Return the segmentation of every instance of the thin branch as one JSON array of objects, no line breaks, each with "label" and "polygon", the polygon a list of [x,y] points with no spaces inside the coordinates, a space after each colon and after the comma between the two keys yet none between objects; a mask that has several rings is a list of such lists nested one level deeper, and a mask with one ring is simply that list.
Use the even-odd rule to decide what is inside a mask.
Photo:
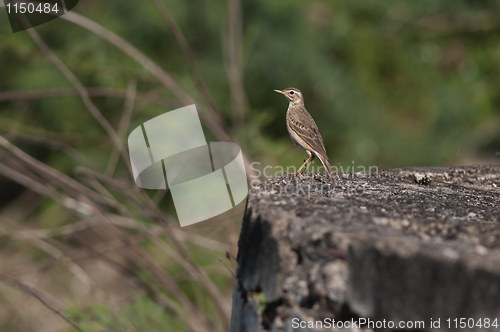
[{"label": "thin branch", "polygon": [[125,190],[129,191],[138,190],[136,185],[122,180],[112,178],[96,171],[81,166],[76,168],[75,171],[77,173],[94,178],[118,189]]},{"label": "thin branch", "polygon": [[[136,81],[130,81],[128,87],[125,101],[124,110],[118,127],[117,134],[121,141],[123,141],[125,137],[127,129],[129,125],[134,107],[134,105],[136,94],[136,89],[137,85]],[[121,151],[119,151],[120,148],[124,148],[124,146],[121,147],[115,146],[112,152],[106,169],[105,174],[112,177],[116,168]],[[125,159],[125,163],[129,164],[129,161]]]},{"label": "thin branch", "polygon": [[[33,175],[31,177],[4,164],[0,163],[0,173],[24,186],[29,189],[43,196],[52,198],[62,206],[66,208],[78,217],[84,216],[86,217],[93,216],[93,210],[90,205],[82,202],[80,200],[71,198],[61,194],[51,186],[43,184],[36,179]],[[121,204],[108,193],[105,195],[100,196],[103,201],[107,202],[107,205],[112,206],[125,215],[130,217],[133,215]],[[81,192],[76,195],[81,197]],[[17,168],[23,168],[22,165]]]},{"label": "thin branch", "polygon": [[21,289],[27,294],[32,297],[36,299],[44,306],[71,325],[75,330],[82,332],[86,332],[82,329],[57,309],[50,305],[42,296],[37,290],[20,281],[20,280],[14,277],[8,275],[0,274],[0,281],[9,286],[16,289]]},{"label": "thin branch", "polygon": [[82,165],[86,165],[90,168],[95,168],[86,157],[85,157],[70,145],[66,143],[61,141],[43,137],[31,135],[23,133],[15,133],[9,132],[4,136],[8,139],[19,139],[19,140],[37,145],[49,147],[49,148],[62,151],[72,158],[77,162]]},{"label": "thin branch", "polygon": [[460,149],[458,149],[454,158],[450,165],[447,166],[452,166],[455,162],[457,159],[459,155]]},{"label": "thin branch", "polygon": [[[99,184],[98,180],[104,183],[109,185],[118,190],[129,203],[134,203],[143,211],[145,204],[140,200],[141,199],[132,193],[138,194],[140,188],[134,184],[129,183],[124,181],[112,178],[88,168],[82,167],[78,167],[74,170],[78,175],[86,176],[95,181]],[[121,212],[121,204],[115,207]],[[116,206],[116,199],[111,196],[111,199],[115,201]],[[90,183],[95,187],[95,182]],[[103,188],[102,184],[100,188]]]},{"label": "thin branch", "polygon": [[23,331],[37,331],[35,328],[24,319],[23,318],[22,313],[11,301],[11,299],[0,292],[0,301],[5,304],[11,308],[12,309],[8,311],[8,315],[7,319],[3,323],[4,326],[8,326],[12,321],[19,320],[21,323],[22,328],[23,326]]},{"label": "thin branch", "polygon": [[[79,96],[78,90],[71,88],[65,88],[63,89],[33,90],[31,91],[6,91],[0,92],[0,101],[28,100],[50,98]],[[136,92],[136,98],[138,101],[142,101],[175,108],[183,106],[182,104],[175,100],[159,96],[157,93],[147,92]],[[108,97],[125,99],[127,94],[127,90],[111,88],[90,88],[86,87],[85,89],[90,97]]]},{"label": "thin branch", "polygon": [[[68,225],[46,229],[20,230],[12,231],[5,235],[11,238],[20,240],[24,239],[35,238],[41,239],[59,236],[66,236],[92,227],[96,225],[96,221],[93,219],[79,221]],[[202,248],[224,253],[230,251],[231,246],[221,242],[205,237],[198,235],[185,232],[181,230],[175,230],[175,232],[182,242],[184,241]],[[114,214],[108,214],[109,220],[113,225],[125,228],[137,230],[152,235],[158,236],[163,234],[163,230],[161,226],[145,224],[137,221],[135,219],[122,217]]]},{"label": "thin branch", "polygon": [[[155,77],[168,89],[173,92],[180,101],[184,104],[193,104],[194,100],[178,86],[169,74],[136,48],[122,38],[93,21],[81,15],[75,13],[71,11],[60,17],[61,18],[77,25],[93,33],[114,45],[139,63]],[[198,109],[201,109],[200,116],[203,122],[219,141],[239,143],[233,139],[225,129],[225,126],[221,126],[224,122],[220,114],[213,112],[209,112],[197,105]],[[243,153],[245,166],[248,179],[258,178],[257,174],[251,166],[252,160]],[[0,7],[4,7],[4,3],[0,2]]]},{"label": "thin branch", "polygon": [[[168,8],[159,0],[153,0],[154,3],[163,17],[173,34],[183,53],[196,85],[199,90],[214,113],[219,114],[220,113],[199,71],[191,49],[182,31],[173,17],[168,10]],[[220,121],[219,126],[225,127],[224,123]],[[223,119],[217,118],[218,122]]]},{"label": "thin branch", "polygon": [[[44,185],[27,176],[0,163],[0,174],[10,178],[41,195],[50,197],[69,209],[73,209],[80,213],[83,207],[78,205],[85,204],[64,196],[51,188]],[[53,229],[43,230],[23,231],[12,234],[13,237],[20,238],[24,236],[30,236],[39,238],[50,237],[60,235],[65,235],[85,229],[91,226],[95,225],[95,221],[91,219]],[[217,241],[194,234],[184,232],[179,229],[172,229],[173,235],[181,241],[186,241],[196,245],[202,247],[212,250],[223,252],[229,251],[230,247]],[[140,229],[147,226],[137,226],[144,224],[140,224],[131,218],[127,218],[109,214],[109,216],[114,216],[109,219],[112,223],[118,226],[136,229]],[[164,227],[154,225],[147,231],[156,234],[164,232]],[[117,202],[113,206],[120,210],[123,210],[117,205],[121,205]]]},{"label": "thin branch", "polygon": [[[173,92],[180,101],[185,104],[193,104],[194,100],[178,86],[172,78],[164,70],[136,48],[122,38],[93,21],[81,15],[75,13],[71,11],[60,17],[61,18],[80,26],[85,29],[92,32],[120,49],[139,63],[155,77],[168,89]],[[203,122],[219,141],[226,142],[233,142],[237,143],[229,134],[225,128],[221,115],[215,112],[206,111],[197,104],[198,109],[201,109],[200,116]],[[249,179],[258,178],[257,173],[251,166],[252,160],[243,153],[246,172]]]},{"label": "thin branch", "polygon": [[[66,190],[75,194],[83,194],[87,195],[98,202],[113,206],[115,203],[91,190],[79,182],[51,167],[37,160],[12,144],[1,135],[0,136],[0,146],[2,146],[11,152],[15,156],[31,168],[41,174],[49,177],[53,182],[57,183]],[[22,184],[27,177],[22,175],[20,176],[14,176],[13,179],[20,179]],[[11,174],[19,174],[12,169],[8,171]],[[48,195],[51,197],[57,199],[59,195]],[[37,190],[42,185],[37,183]],[[25,187],[32,189],[29,184]],[[5,171],[5,166],[2,170]]]},{"label": "thin branch", "polygon": [[[214,299],[216,304],[222,315],[224,324],[227,324],[229,312],[229,308],[220,294],[218,290],[209,279],[205,271],[197,265],[185,247],[184,243],[177,239],[178,235],[173,230],[170,226],[166,227],[169,223],[164,216],[151,201],[146,195],[141,198],[145,201],[146,207],[150,210],[153,215],[159,215],[164,224],[162,230],[168,229],[169,236],[184,255],[182,261],[188,272],[192,273],[193,277],[200,282]],[[108,215],[104,214],[90,201],[84,197],[78,198],[78,202],[62,195],[50,187],[43,185],[37,181],[6,166],[0,164],[0,170],[7,176],[16,180],[31,189],[36,190],[42,195],[51,197],[66,207],[81,213],[79,206],[83,204],[90,210],[90,215],[106,220],[108,224],[113,224]],[[116,235],[124,238],[133,251],[137,256],[135,262],[150,272],[161,285],[173,293],[193,315],[199,315],[198,311],[186,297],[184,293],[178,289],[174,280],[163,272],[149,256],[138,246],[131,244],[130,236],[126,233],[122,232],[116,232]],[[22,160],[26,161],[31,161],[35,166],[38,162],[4,140],[3,145],[13,152]],[[119,204],[115,202],[114,198],[99,195],[101,200],[105,200],[113,206]],[[47,166],[46,167],[48,172],[54,175],[53,172],[58,172]],[[80,186],[87,188],[69,177],[68,181],[73,181]],[[198,323],[205,325],[206,323],[199,319]],[[139,190],[139,194],[144,195],[143,190]],[[82,195],[79,191],[75,195]]]},{"label": "thin branch", "polygon": [[49,197],[57,201],[62,201],[62,196],[57,191],[52,188],[48,187],[33,179],[9,167],[4,164],[0,163],[0,174],[2,174],[6,177],[43,196]]},{"label": "thin branch", "polygon": [[[231,273],[223,266],[217,265],[212,265],[208,266],[204,266],[204,269],[211,275],[217,275],[230,278],[233,277]],[[172,275],[173,278],[178,282],[180,282],[188,280],[192,280],[192,275],[184,270],[184,271],[179,272]]]},{"label": "thin branch", "polygon": [[[122,38],[93,21],[81,15],[71,12],[69,12],[59,18],[66,20],[82,27],[92,32],[120,49],[139,63],[155,77],[183,103],[187,105],[195,103],[194,99],[178,86],[168,73],[136,48]],[[204,123],[217,138],[221,141],[231,141],[231,137],[219,124],[224,123],[220,115],[216,113],[207,111],[199,113]],[[203,109],[198,104],[197,107]]]},{"label": "thin branch", "polygon": [[[176,315],[182,315],[176,303],[164,295],[149,283],[142,280],[139,276],[137,272],[119,263],[104,255],[104,252],[101,247],[89,243],[81,237],[76,237],[77,241],[85,245],[86,250],[86,255],[94,256],[108,264],[108,265],[119,273],[125,275],[125,277],[130,277],[143,289],[155,299],[163,308]],[[117,240],[111,241],[114,245],[112,250],[123,248],[124,244],[123,241]],[[115,245],[119,243],[118,247]]]},{"label": "thin branch", "polygon": [[[161,285],[174,294],[175,297],[180,300],[184,307],[189,309],[191,315],[198,318],[194,319],[192,323],[199,324],[199,329],[203,331],[209,331],[208,326],[198,311],[182,291],[178,287],[174,280],[170,276],[166,275],[160,267],[145,253],[141,247],[137,246],[132,238],[126,233],[114,228],[114,233],[126,243],[128,248],[134,253],[134,262],[146,270],[150,272]],[[100,211],[92,202],[83,197],[81,198],[88,202],[83,204],[90,205],[95,215],[99,219],[106,220],[108,225],[112,225],[107,216]],[[19,174],[6,174],[10,177],[15,176],[19,176]],[[54,198],[58,200],[57,194],[51,193]],[[26,176],[20,175],[25,178],[22,180],[26,180]],[[56,258],[58,253],[53,253]],[[41,191],[46,188],[42,187]],[[31,184],[37,184],[35,182]],[[45,192],[47,195],[49,192]]]},{"label": "thin branch", "polygon": [[241,57],[242,53],[242,16],[240,0],[228,0],[228,18],[229,60],[229,66],[228,75],[230,84],[232,101],[234,109],[233,116],[233,124],[236,129],[242,129],[244,124],[244,117],[247,100],[246,93],[243,85],[242,70],[241,71],[242,61]]},{"label": "thin branch", "polygon": [[229,321],[229,314],[230,310],[226,302],[223,298],[219,291],[207,276],[206,271],[192,265],[183,257],[180,255],[143,224],[139,223],[134,220],[128,220],[128,222],[132,223],[136,229],[138,229],[149,236],[151,239],[161,250],[165,252],[168,257],[171,257],[178,263],[191,275],[193,279],[199,282],[207,291],[218,305],[220,309],[223,318]]},{"label": "thin branch", "polygon": [[194,100],[173,80],[171,76],[160,67],[141,52],[122,38],[93,21],[81,15],[75,13],[71,11],[60,17],[61,18],[76,24],[90,31],[111,43],[119,48],[138,62],[154,76],[182,102],[190,104],[194,103]]},{"label": "thin branch", "polygon": [[[220,252],[224,252],[229,251],[231,247],[224,243],[214,240],[198,235],[185,232],[179,229],[173,230],[177,235],[181,241],[185,241],[197,246],[211,250]],[[132,229],[139,230],[146,233],[157,236],[163,234],[163,230],[162,226],[145,224],[137,221],[135,219],[122,217],[121,216],[108,214],[110,222],[117,226]]]},{"label": "thin branch", "polygon": [[83,146],[87,146],[90,144],[98,144],[99,140],[95,138],[91,138],[82,134],[75,133],[71,133],[55,132],[43,129],[39,127],[26,125],[25,123],[16,121],[8,117],[0,116],[0,131],[6,133],[13,134],[24,133],[28,133],[33,136],[41,137],[54,140],[58,140],[63,141],[69,144]]},{"label": "thin branch", "polygon": [[117,237],[127,244],[127,248],[129,249],[130,257],[136,265],[149,272],[152,277],[161,285],[175,296],[188,311],[191,318],[198,326],[198,331],[210,331],[208,323],[205,318],[193,304],[182,290],[178,286],[171,276],[167,274],[163,270],[145,251],[142,247],[138,246],[131,236],[127,233],[117,228],[109,221],[109,217],[90,201],[85,202],[93,206],[97,219],[105,225],[109,225],[109,229]]},{"label": "thin branch", "polygon": [[169,239],[173,241],[174,245],[177,247],[181,254],[198,273],[204,282],[206,289],[213,298],[219,312],[225,323],[229,320],[230,312],[230,308],[226,302],[222,299],[218,292],[218,290],[213,284],[204,270],[198,266],[187,249],[186,245],[182,242],[165,216],[158,208],[142,189],[140,193],[149,210],[154,214],[160,223]]},{"label": "thin branch", "polygon": [[205,237],[199,235],[186,232],[179,230],[174,230],[180,240],[200,247],[215,251],[222,252],[230,251],[231,246],[221,242]]},{"label": "thin branch", "polygon": [[87,229],[96,225],[95,220],[91,219],[86,220],[82,220],[68,225],[46,229],[41,229],[19,230],[12,231],[7,234],[10,238],[15,239],[21,240],[26,239],[33,239],[35,238],[40,239],[53,237],[58,236],[66,236]]},{"label": "thin branch", "polygon": [[[132,207],[128,208],[115,198],[101,183],[94,178],[88,178],[87,180],[91,186],[95,189],[105,197],[111,201],[115,202],[115,207],[119,213],[123,216],[129,217],[130,218],[134,218],[133,213]],[[130,196],[127,197],[130,198]]]},{"label": "thin branch", "polygon": [[[159,66],[132,45],[122,38],[93,21],[81,15],[71,12],[69,12],[59,18],[64,19],[92,32],[120,49],[139,63],[155,77],[168,89],[173,92],[180,101],[185,104],[193,104],[194,100],[178,86],[172,78]],[[202,110],[199,114],[203,122],[219,141],[228,142],[234,141],[225,128],[221,115],[215,112],[206,111],[198,105],[196,106]],[[257,174],[251,166],[251,159],[244,154],[244,161],[248,179],[257,178]],[[241,90],[245,92],[241,83]]]},{"label": "thin branch", "polygon": [[127,162],[128,160],[128,154],[122,142],[113,128],[91,100],[85,88],[73,73],[51,50],[34,29],[28,29],[27,31],[38,46],[42,51],[53,63],[66,77],[74,86],[80,95],[85,105],[91,113],[96,119],[106,132],[116,146],[117,146],[121,153],[123,158],[126,162],[131,175],[132,173],[130,166]]},{"label": "thin branch", "polygon": [[[194,101],[165,71],[141,52],[122,38],[93,21],[83,16],[70,11],[66,13],[61,18],[80,26],[90,31],[111,43],[133,58],[145,68],[176,96],[178,99],[184,103],[192,104]],[[0,7],[5,7],[4,3],[0,3]],[[27,29],[28,32],[35,30],[33,29]]]},{"label": "thin branch", "polygon": [[[32,236],[27,232],[31,231],[25,229],[24,238],[29,241],[32,245],[42,251],[51,256],[65,265],[75,276],[78,279],[86,286],[88,292],[96,289],[96,285],[87,273],[69,257],[59,249],[45,241],[39,238]],[[11,221],[3,217],[0,217],[0,221],[2,221],[2,225],[5,229],[7,223],[9,228],[7,231],[10,233],[14,233],[17,231],[9,229],[15,227],[21,227],[16,223]]]},{"label": "thin branch", "polygon": [[[33,263],[25,264],[4,270],[0,270],[0,274],[4,273],[11,274],[21,274],[30,273],[34,271],[44,270],[53,265],[58,261],[54,259],[45,263],[36,265]],[[103,254],[107,252],[114,251],[122,249],[126,245],[121,241],[117,239],[97,244],[93,244],[93,251]],[[90,257],[90,253],[86,250],[80,249],[73,249],[65,253],[69,256],[74,260]],[[150,239],[148,239],[142,236],[136,236],[135,238],[138,243]],[[75,231],[73,238],[77,238],[79,236]]]}]

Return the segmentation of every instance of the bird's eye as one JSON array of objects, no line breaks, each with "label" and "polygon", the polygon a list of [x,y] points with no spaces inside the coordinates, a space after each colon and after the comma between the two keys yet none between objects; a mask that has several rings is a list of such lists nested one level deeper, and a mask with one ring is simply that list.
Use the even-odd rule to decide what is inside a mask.
[{"label": "bird's eye", "polygon": [[293,95],[294,93],[294,91],[290,91],[290,95]]}]

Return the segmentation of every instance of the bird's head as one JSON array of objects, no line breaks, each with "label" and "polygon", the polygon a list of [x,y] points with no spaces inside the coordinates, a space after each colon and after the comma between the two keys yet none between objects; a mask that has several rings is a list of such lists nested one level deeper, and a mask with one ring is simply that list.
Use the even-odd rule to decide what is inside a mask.
[{"label": "bird's head", "polygon": [[304,102],[303,97],[301,91],[295,88],[287,88],[283,90],[274,90],[274,91],[284,95],[289,101],[290,103],[295,104],[303,104]]}]

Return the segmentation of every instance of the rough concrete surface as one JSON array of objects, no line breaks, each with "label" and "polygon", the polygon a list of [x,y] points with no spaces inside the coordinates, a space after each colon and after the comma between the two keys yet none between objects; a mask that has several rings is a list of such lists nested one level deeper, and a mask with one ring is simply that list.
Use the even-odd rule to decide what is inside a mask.
[{"label": "rough concrete surface", "polygon": [[[339,175],[337,184],[331,184],[323,173],[309,173],[307,177],[284,175],[266,181],[250,190],[239,242],[237,281],[234,292],[231,331],[312,331],[333,330],[327,326],[303,327],[326,318],[344,322],[358,322],[360,318],[386,322],[386,328],[374,326],[357,326],[343,330],[429,330],[456,331],[454,318],[475,319],[474,327],[465,329],[471,331],[500,330],[500,166],[471,166],[443,168],[412,168]],[[388,322],[422,321],[426,325],[412,328],[389,328]],[[499,328],[484,329],[484,319],[498,320]],[[440,328],[430,328],[431,320],[440,322]],[[476,326],[480,318],[482,327]]]}]

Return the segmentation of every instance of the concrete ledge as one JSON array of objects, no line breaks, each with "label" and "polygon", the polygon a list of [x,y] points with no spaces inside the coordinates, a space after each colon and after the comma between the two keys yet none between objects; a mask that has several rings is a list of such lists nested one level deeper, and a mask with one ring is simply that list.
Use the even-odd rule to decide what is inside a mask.
[{"label": "concrete ledge", "polygon": [[391,321],[424,321],[426,330],[430,330],[430,320],[441,319],[441,330],[450,331],[444,321],[449,318],[497,319],[500,325],[500,166],[474,166],[447,168],[421,168],[386,170],[376,174],[341,175],[336,185],[329,184],[324,174],[311,174],[305,179],[291,174],[273,178],[251,189],[248,200],[239,242],[237,285],[234,292],[231,331],[319,331],[323,329],[297,328],[295,322],[331,319],[346,321],[361,318]]}]

